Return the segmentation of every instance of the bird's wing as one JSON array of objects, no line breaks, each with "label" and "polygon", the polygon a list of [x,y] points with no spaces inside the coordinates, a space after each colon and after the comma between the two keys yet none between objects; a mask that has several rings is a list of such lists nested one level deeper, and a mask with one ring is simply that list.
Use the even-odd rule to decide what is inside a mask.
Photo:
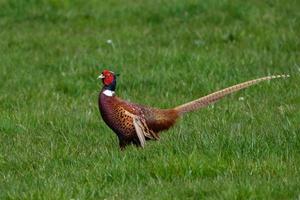
[{"label": "bird's wing", "polygon": [[138,137],[140,142],[142,148],[143,146],[143,149],[146,141],[145,138],[145,134],[143,130],[143,126],[140,119],[138,117],[134,117],[133,119],[133,123]]},{"label": "bird's wing", "polygon": [[144,147],[146,139],[144,138],[147,138],[157,140],[159,139],[159,135],[150,129],[148,127],[145,119],[137,115],[135,115],[127,111],[125,111],[125,114],[131,117],[133,121],[133,124],[135,128],[136,132],[140,142],[141,146]]}]

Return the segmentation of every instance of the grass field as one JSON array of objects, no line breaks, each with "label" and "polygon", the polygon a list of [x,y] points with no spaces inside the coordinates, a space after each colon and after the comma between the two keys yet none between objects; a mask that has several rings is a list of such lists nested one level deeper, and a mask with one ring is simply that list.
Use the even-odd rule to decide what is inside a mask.
[{"label": "grass field", "polygon": [[[191,0],[151,1],[66,1],[53,0],[41,1],[0,0],[0,199],[296,199],[300,197],[300,1],[294,0],[256,0],[244,1],[230,0],[195,1]],[[96,78],[105,67],[122,74],[118,80],[117,94],[125,99],[147,105],[164,108],[173,107],[232,84],[271,74],[290,74],[292,78],[275,80],[258,85],[232,95],[213,105],[182,118],[176,126],[163,134],[159,142],[148,142],[144,150],[129,146],[124,152],[120,152],[115,134],[104,124],[98,112],[97,99],[101,84]]]}]

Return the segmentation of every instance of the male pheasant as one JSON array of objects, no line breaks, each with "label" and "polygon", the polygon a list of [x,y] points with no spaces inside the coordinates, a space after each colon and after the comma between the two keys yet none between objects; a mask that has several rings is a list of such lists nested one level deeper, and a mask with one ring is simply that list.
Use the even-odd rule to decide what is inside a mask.
[{"label": "male pheasant", "polygon": [[127,144],[134,144],[138,146],[144,147],[146,140],[159,140],[159,132],[166,130],[173,126],[179,117],[186,113],[202,108],[217,101],[227,95],[263,81],[270,80],[276,78],[282,78],[289,77],[289,75],[284,75],[268,76],[244,82],[218,91],[203,97],[171,109],[162,109],[154,108],[133,103],[123,100],[115,95],[116,83],[116,74],[113,72],[105,69],[98,78],[102,80],[103,87],[99,94],[98,104],[101,115],[106,124],[116,133],[119,139],[119,145],[122,151]]}]

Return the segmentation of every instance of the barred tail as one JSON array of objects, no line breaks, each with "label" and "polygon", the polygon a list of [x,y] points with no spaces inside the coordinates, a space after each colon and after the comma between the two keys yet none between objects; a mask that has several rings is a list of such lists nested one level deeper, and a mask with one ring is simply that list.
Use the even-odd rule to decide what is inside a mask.
[{"label": "barred tail", "polygon": [[205,107],[217,101],[225,96],[235,92],[253,85],[259,83],[259,82],[273,79],[278,78],[287,78],[290,76],[288,75],[271,75],[273,76],[268,76],[248,81],[229,87],[218,91],[208,95],[195,100],[179,106],[174,108],[176,109],[180,115],[181,115],[188,112],[194,111],[201,108]]}]

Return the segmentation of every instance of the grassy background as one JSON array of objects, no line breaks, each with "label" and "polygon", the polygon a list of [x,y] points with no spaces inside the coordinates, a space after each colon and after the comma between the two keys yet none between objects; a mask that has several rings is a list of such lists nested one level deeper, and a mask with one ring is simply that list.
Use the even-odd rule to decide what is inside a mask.
[{"label": "grassy background", "polygon": [[[191,0],[151,1],[61,1],[57,0],[41,1],[0,0],[0,199],[184,199],[188,198],[229,199],[298,199],[300,194],[300,74],[300,38],[300,1],[294,0],[253,0],[245,2],[234,0],[195,1]],[[172,129],[162,134],[160,142],[149,142],[144,150],[130,146],[125,152],[119,152],[116,135],[100,120],[97,105],[97,97],[101,84],[95,79],[103,68],[108,68],[121,74],[118,83],[118,95],[128,100],[148,105],[164,108],[175,106],[232,84],[266,75],[287,73],[293,76],[287,80],[276,80],[256,86],[230,96],[214,105],[186,116]]]}]

